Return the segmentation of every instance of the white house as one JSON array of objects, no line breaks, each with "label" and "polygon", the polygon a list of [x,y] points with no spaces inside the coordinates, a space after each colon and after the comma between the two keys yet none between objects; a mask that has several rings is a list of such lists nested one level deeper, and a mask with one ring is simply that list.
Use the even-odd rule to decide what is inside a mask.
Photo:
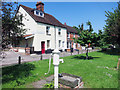
[{"label": "white house", "polygon": [[20,43],[19,47],[34,47],[34,51],[39,52],[45,53],[47,50],[51,50],[55,49],[55,45],[59,50],[63,50],[64,51],[67,47],[67,31],[64,25],[56,19],[56,18],[49,14],[45,13],[44,8],[44,3],[40,2],[37,2],[36,7],[36,9],[34,9],[27,7],[23,5],[21,5],[19,6],[17,14],[21,14],[23,15],[23,19],[22,22],[23,22],[25,26],[22,27],[26,29],[27,29],[26,34],[24,36],[25,39]]}]

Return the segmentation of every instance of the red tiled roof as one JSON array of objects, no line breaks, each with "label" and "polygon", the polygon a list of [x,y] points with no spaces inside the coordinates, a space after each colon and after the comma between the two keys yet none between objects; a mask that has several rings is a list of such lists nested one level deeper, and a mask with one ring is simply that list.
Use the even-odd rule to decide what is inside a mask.
[{"label": "red tiled roof", "polygon": [[78,34],[78,31],[74,28],[70,26],[66,25],[63,25],[66,27],[67,31],[67,32],[71,33],[75,33]]},{"label": "red tiled roof", "polygon": [[44,12],[44,17],[41,17],[34,15],[33,11],[34,9],[27,7],[23,5],[19,5],[22,7],[23,7],[24,10],[37,22],[43,23],[56,26],[65,28],[65,26],[54,17],[52,15],[45,13]]}]

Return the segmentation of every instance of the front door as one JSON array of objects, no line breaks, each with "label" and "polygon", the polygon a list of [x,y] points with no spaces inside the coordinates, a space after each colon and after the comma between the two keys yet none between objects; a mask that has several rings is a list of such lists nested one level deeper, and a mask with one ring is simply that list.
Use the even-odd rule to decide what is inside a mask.
[{"label": "front door", "polygon": [[42,54],[46,53],[45,52],[45,42],[41,42],[41,46]]}]

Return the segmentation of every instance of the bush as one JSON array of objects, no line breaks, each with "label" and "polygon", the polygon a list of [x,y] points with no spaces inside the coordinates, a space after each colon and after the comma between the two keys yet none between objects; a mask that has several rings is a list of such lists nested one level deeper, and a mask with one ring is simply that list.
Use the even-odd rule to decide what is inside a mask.
[{"label": "bush", "polygon": [[54,82],[49,83],[45,84],[44,88],[54,88]]},{"label": "bush", "polygon": [[[54,88],[54,80],[53,82],[45,84],[44,87],[45,88]],[[60,88],[60,85],[58,85],[58,88]]]},{"label": "bush", "polygon": [[106,51],[109,46],[110,45],[103,45],[105,46],[101,46],[102,51]]}]

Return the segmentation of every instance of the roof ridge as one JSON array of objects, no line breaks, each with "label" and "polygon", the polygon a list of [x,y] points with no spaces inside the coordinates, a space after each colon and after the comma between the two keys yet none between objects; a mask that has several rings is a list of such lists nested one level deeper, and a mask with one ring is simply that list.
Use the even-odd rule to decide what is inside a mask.
[{"label": "roof ridge", "polygon": [[79,32],[74,28],[72,26],[66,25],[64,23],[64,25],[67,29],[68,32],[77,33]]},{"label": "roof ridge", "polygon": [[58,20],[52,15],[44,12],[44,17],[45,18],[41,17],[34,15],[35,14],[30,11],[35,9],[33,8],[32,8],[25,6],[21,4],[20,3],[19,8],[21,6],[33,19],[37,22],[39,22],[52,25],[55,26],[61,27],[65,28],[65,26]]},{"label": "roof ridge", "polygon": [[25,8],[34,9],[29,7],[28,7],[24,5],[20,4],[20,6],[27,7]]},{"label": "roof ridge", "polygon": [[[64,26],[68,26],[76,30],[76,29],[71,26],[67,25]],[[63,23],[63,25],[64,25],[64,24]]]}]

